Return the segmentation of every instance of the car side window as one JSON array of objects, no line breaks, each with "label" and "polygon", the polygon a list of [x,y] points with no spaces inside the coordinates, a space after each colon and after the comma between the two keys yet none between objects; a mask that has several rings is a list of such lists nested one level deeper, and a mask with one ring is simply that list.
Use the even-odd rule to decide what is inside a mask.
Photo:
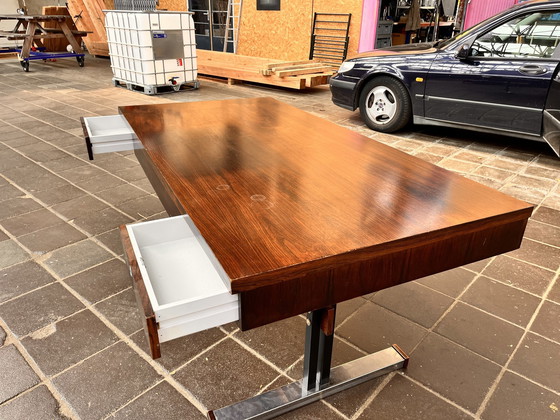
[{"label": "car side window", "polygon": [[540,12],[519,16],[501,25],[478,37],[472,45],[470,55],[480,57],[525,58],[523,57],[546,58],[553,57],[553,53],[560,42],[560,12]]}]

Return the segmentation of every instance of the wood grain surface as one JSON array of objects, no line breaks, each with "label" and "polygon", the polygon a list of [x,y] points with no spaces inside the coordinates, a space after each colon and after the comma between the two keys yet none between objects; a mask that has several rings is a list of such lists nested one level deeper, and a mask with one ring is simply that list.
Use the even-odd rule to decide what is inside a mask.
[{"label": "wood grain surface", "polygon": [[[253,98],[234,100],[120,107],[121,111],[145,147],[142,162],[165,187],[155,186],[157,193],[173,204],[169,211],[189,214],[230,278],[233,293],[242,292],[242,310],[265,305],[261,294],[281,293],[286,308],[282,317],[327,305],[514,249],[519,246],[532,206],[271,98]],[[303,297],[292,302],[285,301],[298,293]]]}]

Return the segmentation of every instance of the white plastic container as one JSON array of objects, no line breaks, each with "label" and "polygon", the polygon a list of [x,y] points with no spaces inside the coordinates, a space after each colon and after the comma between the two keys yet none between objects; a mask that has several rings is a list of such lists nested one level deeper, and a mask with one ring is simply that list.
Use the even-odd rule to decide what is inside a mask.
[{"label": "white plastic container", "polygon": [[196,48],[193,17],[191,12],[169,12],[159,11],[151,12],[119,11],[107,10],[105,18],[105,23],[107,34],[110,58],[115,82],[130,84],[144,88],[145,93],[153,94],[157,92],[157,87],[170,86],[177,90],[184,84],[191,84],[198,88],[197,75]]}]

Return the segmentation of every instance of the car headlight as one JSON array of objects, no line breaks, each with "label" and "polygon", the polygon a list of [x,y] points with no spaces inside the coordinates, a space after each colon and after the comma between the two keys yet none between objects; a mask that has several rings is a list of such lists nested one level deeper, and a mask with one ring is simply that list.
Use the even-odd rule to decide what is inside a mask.
[{"label": "car headlight", "polygon": [[338,73],[344,73],[349,71],[354,67],[355,63],[356,62],[354,62],[347,61],[342,63],[338,70]]}]

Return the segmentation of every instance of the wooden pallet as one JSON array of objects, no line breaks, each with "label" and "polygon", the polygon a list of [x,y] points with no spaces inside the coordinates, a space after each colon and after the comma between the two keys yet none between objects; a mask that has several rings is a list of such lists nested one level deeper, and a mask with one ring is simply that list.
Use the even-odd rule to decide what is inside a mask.
[{"label": "wooden pallet", "polygon": [[184,90],[194,90],[199,88],[199,81],[187,82],[180,85],[173,86],[169,85],[140,85],[125,81],[114,78],[112,80],[114,86],[119,87],[125,88],[129,90],[138,92],[143,93],[147,95],[156,95],[160,94],[178,92]]},{"label": "wooden pallet", "polygon": [[227,78],[229,83],[234,83],[238,81],[245,81],[277,86],[294,89],[303,89],[328,84],[330,76],[334,73],[331,66],[308,60],[304,61],[288,62],[257,57],[252,57],[220,52],[197,49],[197,65],[199,74]]}]

